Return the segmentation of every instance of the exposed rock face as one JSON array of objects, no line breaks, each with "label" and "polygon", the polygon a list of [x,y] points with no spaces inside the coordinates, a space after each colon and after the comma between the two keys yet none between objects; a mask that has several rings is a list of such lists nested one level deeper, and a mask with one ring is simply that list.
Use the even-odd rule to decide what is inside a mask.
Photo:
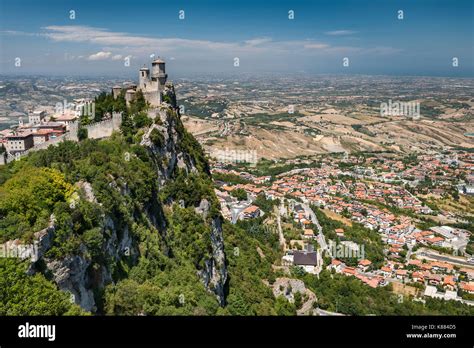
[{"label": "exposed rock face", "polygon": [[169,83],[166,83],[163,93],[163,98],[165,101],[170,103],[171,107],[176,108],[177,106],[176,96],[174,86],[171,82],[167,82]]},{"label": "exposed rock face", "polygon": [[314,302],[317,301],[316,295],[310,290],[306,288],[304,282],[298,279],[294,279],[285,277],[281,277],[276,279],[272,286],[272,290],[275,297],[284,296],[289,302],[294,303],[295,301],[295,294],[298,293],[303,296],[305,296],[305,301],[302,305],[297,311],[297,315],[314,315]]},{"label": "exposed rock face", "polygon": [[35,233],[34,234],[34,240],[32,244],[23,244],[20,239],[10,240],[0,246],[0,257],[16,257],[23,260],[29,259],[30,263],[27,272],[30,276],[35,273],[34,264],[51,248],[55,228],[54,223],[54,217],[53,214],[50,218],[50,222],[48,227]]},{"label": "exposed rock face", "polygon": [[53,275],[53,279],[60,289],[68,292],[72,294],[74,302],[79,305],[84,309],[88,311],[96,311],[93,290],[89,287],[87,270],[91,262],[78,255],[73,255],[60,260],[51,260],[46,262],[47,267]]},{"label": "exposed rock face", "polygon": [[[61,290],[69,292],[73,297],[74,302],[86,310],[91,311],[95,311],[95,304],[94,295],[89,283],[88,269],[90,262],[81,256],[77,255],[67,257],[63,259],[48,259],[45,255],[52,245],[55,229],[55,219],[53,214],[50,218],[50,223],[48,227],[34,234],[34,240],[33,244],[21,244],[19,240],[10,241],[5,244],[10,245],[14,247],[17,251],[22,251],[17,255],[22,259],[30,258],[30,263],[26,273],[32,275],[37,272],[36,263],[40,260],[44,260],[47,270],[51,272],[54,281]],[[84,246],[80,247],[83,254],[86,250]]]},{"label": "exposed rock face", "polygon": [[93,203],[97,203],[97,201],[93,192],[92,186],[89,182],[85,181],[78,181],[75,186],[79,187],[78,188],[83,190],[85,197],[86,200]]},{"label": "exposed rock face", "polygon": [[[182,128],[183,126],[179,118],[168,110],[161,110],[156,117],[160,118],[162,124],[153,124],[142,138],[141,145],[147,147],[154,161],[159,176],[160,184],[164,184],[167,180],[171,179],[176,167],[184,170],[188,173],[197,172],[195,160],[191,155],[183,151],[179,145],[179,137],[178,128]],[[153,134],[158,132],[162,137],[162,142],[157,143],[153,141]]]},{"label": "exposed rock face", "polygon": [[105,228],[110,231],[112,231],[111,237],[107,239],[105,247],[106,254],[114,260],[120,260],[123,256],[136,255],[138,254],[134,251],[133,242],[131,237],[127,225],[119,232],[121,232],[119,237],[118,229],[111,218],[107,216],[105,219]]},{"label": "exposed rock face", "polygon": [[297,292],[304,295],[306,288],[303,281],[297,279],[287,278],[277,278],[273,285],[273,292],[275,297],[282,296],[286,297],[289,301],[293,301],[294,295]]},{"label": "exposed rock face", "polygon": [[[61,290],[71,293],[73,301],[87,311],[95,312],[97,310],[94,295],[93,289],[101,289],[113,281],[111,271],[108,264],[104,264],[98,265],[98,270],[91,267],[91,262],[87,256],[88,249],[83,245],[81,245],[79,254],[65,257],[61,259],[51,259],[44,257],[47,270],[53,275],[53,280]],[[105,215],[104,220],[104,230],[110,231],[110,237],[106,239],[103,249],[105,259],[116,261],[120,260],[123,256],[137,255],[133,248],[132,239],[129,234],[128,227],[119,230],[115,225],[111,217]],[[89,192],[93,196],[92,187]]]},{"label": "exposed rock face", "polygon": [[203,217],[205,220],[207,216],[210,208],[210,204],[208,200],[206,199],[201,200],[199,207],[195,207],[196,214],[197,213],[203,216]]},{"label": "exposed rock face", "polygon": [[[60,289],[73,295],[72,299],[85,310],[94,312],[96,308],[93,289],[100,289],[113,281],[111,271],[108,265],[104,264],[99,265],[98,269],[92,269],[91,262],[87,256],[88,251],[85,246],[81,245],[77,254],[58,259],[45,257],[46,253],[51,247],[53,242],[55,229],[55,219],[53,214],[48,227],[35,233],[33,244],[22,244],[20,240],[6,241],[4,249],[9,253],[23,259],[31,259],[27,272],[30,276],[38,271],[38,261],[43,260],[46,267],[46,271],[51,273],[54,281]],[[132,256],[136,259],[137,253],[133,246],[133,242],[127,227],[120,229],[115,226],[113,219],[109,216],[104,216],[103,229],[109,231],[109,236],[104,244],[103,251],[105,258],[114,261],[118,261],[125,256]],[[97,202],[89,182],[81,182],[76,185],[84,190],[85,199],[91,202]]]},{"label": "exposed rock face", "polygon": [[207,289],[215,293],[221,306],[225,306],[225,299],[224,288],[227,278],[227,271],[225,263],[224,244],[222,229],[222,224],[221,217],[212,219],[211,227],[212,257],[205,262],[205,269],[199,272]]}]

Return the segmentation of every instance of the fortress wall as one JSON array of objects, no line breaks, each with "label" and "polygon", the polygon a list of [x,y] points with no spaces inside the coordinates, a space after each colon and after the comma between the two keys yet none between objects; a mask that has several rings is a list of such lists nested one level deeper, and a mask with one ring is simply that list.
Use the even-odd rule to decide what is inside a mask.
[{"label": "fortress wall", "polygon": [[98,139],[111,136],[111,135],[114,130],[112,119],[100,122],[83,127],[87,129],[88,134],[88,138],[93,139]]},{"label": "fortress wall", "polygon": [[152,106],[159,106],[161,103],[161,97],[160,92],[156,91],[144,91],[143,93],[145,98],[151,105]]},{"label": "fortress wall", "polygon": [[[112,135],[113,131],[119,130],[122,122],[122,117],[121,113],[114,113],[111,119],[106,120],[85,126],[87,130],[89,139],[98,139],[108,137]],[[77,123],[74,127],[70,127],[70,134],[69,139],[77,141]]]}]

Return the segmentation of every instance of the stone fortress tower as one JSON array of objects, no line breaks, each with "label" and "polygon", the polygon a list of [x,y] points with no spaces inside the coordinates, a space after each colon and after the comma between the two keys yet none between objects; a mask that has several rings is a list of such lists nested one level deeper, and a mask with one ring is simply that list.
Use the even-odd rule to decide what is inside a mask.
[{"label": "stone fortress tower", "polygon": [[[163,94],[168,76],[165,71],[165,61],[160,58],[155,59],[152,63],[151,75],[149,67],[144,66],[139,71],[139,85],[130,85],[126,87],[125,98],[128,104],[134,99],[137,91],[140,90],[143,94],[145,98],[150,104],[150,105],[155,107],[160,105],[163,101]],[[115,85],[112,89],[114,99],[120,94],[121,88]]]},{"label": "stone fortress tower", "polygon": [[162,100],[162,93],[166,84],[167,76],[165,72],[165,63],[162,59],[158,58],[152,62],[151,77],[149,69],[146,67],[141,68],[139,72],[139,88],[143,93],[147,101],[153,106],[157,106],[161,104]]}]

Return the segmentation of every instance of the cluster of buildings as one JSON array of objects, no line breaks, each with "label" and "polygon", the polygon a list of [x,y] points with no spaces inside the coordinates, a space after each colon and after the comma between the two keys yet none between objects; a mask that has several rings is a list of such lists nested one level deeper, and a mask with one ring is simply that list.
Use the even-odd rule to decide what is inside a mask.
[{"label": "cluster of buildings", "polygon": [[407,190],[405,188],[391,184],[382,182],[356,182],[352,181],[347,183],[347,187],[352,195],[359,200],[366,200],[375,201],[386,205],[389,204],[400,208],[414,211],[415,213],[428,214],[432,213],[432,209],[427,206],[423,205],[421,201]]},{"label": "cluster of buildings", "polygon": [[[252,204],[259,194],[264,192],[263,188],[258,187],[254,184],[244,184],[230,185],[222,184],[219,189],[214,189],[221,206],[221,212],[224,218],[233,222],[240,220],[250,219],[261,216],[264,214],[258,206]],[[232,195],[232,191],[239,189],[243,189],[247,194],[247,198],[245,201],[241,201]],[[262,177],[260,178],[256,178],[252,181],[258,184],[262,184],[270,180],[270,177]],[[245,179],[253,176],[248,173],[241,173]]]},{"label": "cluster of buildings", "polygon": [[[282,261],[283,265],[300,266],[308,272],[317,274],[321,266],[318,257],[318,251],[310,250],[311,240],[318,240],[320,233],[309,228],[314,222],[303,205],[307,207],[312,204],[360,224],[379,233],[384,244],[385,261],[381,268],[375,269],[370,260],[361,258],[356,268],[348,266],[333,253],[331,257],[332,261],[328,268],[345,275],[355,277],[373,288],[395,282],[403,284],[419,283],[425,292],[419,296],[442,297],[446,299],[462,300],[458,294],[474,294],[474,266],[459,267],[456,263],[427,260],[413,251],[418,248],[445,248],[463,252],[471,235],[469,231],[448,226],[436,226],[421,231],[416,225],[415,215],[433,214],[433,210],[417,197],[417,183],[431,181],[428,193],[438,196],[451,191],[457,180],[463,180],[468,183],[473,179],[474,157],[470,154],[453,154],[448,152],[442,155],[425,155],[406,161],[392,159],[382,160],[378,157],[368,157],[361,160],[352,156],[342,160],[322,159],[320,168],[297,169],[272,177],[268,176],[256,177],[249,173],[226,169],[218,164],[212,168],[214,172],[236,175],[253,183],[232,185],[223,183],[215,190],[224,206],[227,202],[222,199],[236,189],[244,189],[250,198],[262,194],[269,200],[281,199],[291,203],[287,208],[293,221],[301,227],[300,240],[291,240]],[[343,227],[335,230],[338,243],[354,243],[346,239]],[[340,166],[339,161],[344,161],[349,165]]]},{"label": "cluster of buildings", "polygon": [[[462,152],[445,149],[444,151],[431,154],[419,155],[403,160],[375,156],[367,158],[362,162],[355,160],[355,165],[352,169],[352,173],[346,173],[359,178],[365,178],[382,182],[401,182],[410,186],[422,193],[440,195],[450,192],[453,186],[457,184],[460,194],[474,195],[474,154],[467,152]],[[431,187],[419,187],[419,183],[428,181],[432,183]]]},{"label": "cluster of buildings", "polygon": [[353,276],[357,278],[366,284],[373,288],[380,286],[384,286],[388,284],[386,277],[380,274],[372,273],[368,272],[372,264],[370,260],[364,259],[359,261],[357,267],[352,267],[348,266],[343,262],[337,259],[333,259],[330,265],[327,266],[328,269],[333,270],[338,273],[348,276]]},{"label": "cluster of buildings", "polygon": [[[448,227],[426,231],[421,231],[416,228],[415,219],[409,216],[392,212],[388,207],[392,207],[410,211],[414,214],[432,214],[433,210],[425,204],[398,181],[394,182],[378,181],[378,177],[354,179],[350,175],[347,168],[341,169],[337,162],[331,163],[323,163],[321,168],[304,169],[281,175],[272,181],[268,177],[250,178],[247,172],[244,177],[256,183],[244,185],[223,186],[224,189],[230,191],[237,187],[243,189],[250,195],[255,195],[263,192],[268,199],[280,199],[288,197],[324,208],[359,223],[372,230],[380,232],[382,238],[388,245],[387,252],[394,258],[398,258],[403,247],[412,247],[418,244],[426,246],[436,246],[458,250],[464,249],[469,239],[469,233],[451,229],[454,234],[446,232]],[[422,164],[416,163],[415,168],[420,166],[429,173],[428,168],[437,173],[442,170],[457,170],[452,163],[459,164],[460,160],[444,160],[424,156],[427,162]],[[371,173],[381,170],[397,170],[403,174],[409,166],[398,160],[387,160],[388,163],[369,157],[364,161],[372,165],[379,163],[381,167],[368,167]],[[470,168],[469,160],[473,160],[471,156],[463,155],[463,168]],[[303,225],[311,223],[302,215],[300,219]],[[354,166],[356,172],[363,173],[362,166]],[[465,177],[470,177],[472,173],[464,170]],[[351,158],[345,161],[357,161],[357,159]],[[218,170],[226,172],[223,168]]]},{"label": "cluster of buildings", "polygon": [[62,135],[69,131],[70,126],[78,120],[82,115],[93,114],[94,110],[94,103],[92,99],[82,98],[75,99],[70,103],[57,103],[54,113],[49,113],[44,110],[38,109],[28,111],[28,118],[26,122],[20,117],[18,125],[11,128],[0,131],[0,143],[5,149],[9,153],[14,156],[24,154],[30,149],[41,144],[45,143]]},{"label": "cluster of buildings", "polygon": [[46,112],[39,110],[28,112],[28,123],[23,123],[21,119],[17,128],[13,129],[7,129],[0,131],[0,142],[8,153],[14,156],[18,154],[22,154],[35,146],[42,144],[65,133],[67,129],[67,122],[61,119],[52,121],[51,117],[47,117]]},{"label": "cluster of buildings", "polygon": [[[349,267],[343,262],[337,259],[333,259],[331,263],[327,268],[341,274],[348,276],[353,276],[370,286],[374,288],[396,282],[404,284],[412,284],[417,283],[423,286],[420,289],[419,297],[426,296],[446,299],[447,300],[462,300],[459,293],[474,295],[474,269],[465,267],[455,268],[452,264],[445,262],[414,259],[404,263],[393,261],[389,261],[379,269],[375,270],[371,268],[371,262],[368,260],[361,260],[357,267]],[[465,301],[470,304],[474,306],[474,301]]]}]

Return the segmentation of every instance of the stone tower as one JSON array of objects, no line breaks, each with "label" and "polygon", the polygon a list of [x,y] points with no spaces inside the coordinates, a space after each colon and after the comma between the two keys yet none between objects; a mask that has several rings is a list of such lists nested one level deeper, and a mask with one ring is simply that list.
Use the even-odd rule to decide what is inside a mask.
[{"label": "stone tower", "polygon": [[167,75],[165,72],[165,63],[162,59],[158,58],[152,62],[152,81],[157,81],[158,83],[159,90],[162,91],[165,85],[167,79]]},{"label": "stone tower", "polygon": [[144,67],[140,69],[139,74],[139,88],[143,93],[146,100],[153,106],[158,106],[162,103],[163,97],[162,93],[166,84],[167,76],[165,72],[165,63],[162,59],[158,58],[152,62],[151,76],[148,68]]},{"label": "stone tower", "polygon": [[[165,89],[167,79],[167,75],[165,71],[165,61],[159,58],[152,62],[151,75],[149,67],[143,66],[139,71],[139,81],[138,86],[129,86],[125,88],[126,92],[125,97],[128,106],[136,97],[136,92],[140,90],[143,94],[146,101],[153,107],[159,106],[163,100],[163,92]],[[120,93],[121,89],[118,87],[113,87],[114,100]]]},{"label": "stone tower", "polygon": [[149,85],[150,81],[150,69],[144,66],[139,71],[139,88],[143,90],[145,90],[147,89],[147,85]]},{"label": "stone tower", "polygon": [[121,86],[113,86],[112,90],[113,98],[116,99],[120,95],[122,88]]}]

